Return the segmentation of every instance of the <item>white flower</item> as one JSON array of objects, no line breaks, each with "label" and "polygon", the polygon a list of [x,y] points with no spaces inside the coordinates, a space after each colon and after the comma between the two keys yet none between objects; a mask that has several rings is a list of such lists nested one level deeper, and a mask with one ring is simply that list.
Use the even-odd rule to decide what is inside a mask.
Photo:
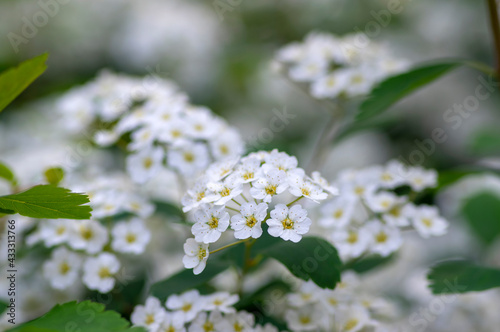
[{"label": "white flower", "polygon": [[371,90],[373,86],[376,82],[376,78],[373,71],[370,67],[364,66],[359,66],[361,67],[346,69],[342,69],[345,73],[345,91],[348,96],[353,97],[368,94]]},{"label": "white flower", "polygon": [[149,242],[151,236],[150,231],[146,228],[144,224],[140,219],[135,218],[126,222],[120,222],[116,223],[111,232],[113,239],[111,245],[114,251],[125,253],[140,254],[144,252],[146,246]]},{"label": "white flower", "polygon": [[44,276],[49,282],[53,288],[63,290],[73,285],[77,281],[79,270],[81,266],[82,260],[79,255],[68,250],[64,247],[59,247],[52,252],[51,259],[45,262],[43,266],[43,270]]},{"label": "white flower", "polygon": [[204,200],[208,193],[207,185],[208,179],[204,177],[199,179],[195,183],[191,188],[187,190],[187,192],[182,199],[183,212],[187,212],[201,205],[205,200]]},{"label": "white flower", "polygon": [[370,247],[370,251],[385,257],[394,252],[400,248],[402,244],[402,240],[400,232],[397,228],[392,227],[382,224],[380,221],[376,220],[367,223],[365,229],[370,232],[372,237],[372,241]]},{"label": "white flower", "polygon": [[168,165],[177,170],[185,176],[191,176],[196,174],[208,166],[210,160],[208,150],[205,144],[201,143],[196,143],[186,142],[176,148],[170,149],[167,154],[167,159]]},{"label": "white flower", "polygon": [[414,210],[414,206],[411,204],[398,204],[393,206],[390,210],[383,214],[382,219],[388,223],[386,224],[393,226],[402,227],[410,225],[410,219]]},{"label": "white flower", "polygon": [[252,202],[241,204],[240,210],[241,214],[237,214],[231,217],[231,228],[235,231],[234,236],[238,239],[245,239],[250,237],[255,238],[259,238],[262,234],[262,228],[261,224],[267,215],[268,204],[264,203],[257,204]]},{"label": "white flower", "polygon": [[289,69],[289,74],[290,78],[295,81],[304,82],[312,81],[326,74],[328,68],[327,67],[328,63],[322,59],[316,58],[312,58],[306,59]]},{"label": "white flower", "polygon": [[173,119],[165,123],[165,127],[162,127],[158,137],[158,141],[165,143],[169,143],[175,146],[182,145],[190,141],[186,140],[187,131],[186,122],[178,117],[174,117]]},{"label": "white flower", "polygon": [[426,188],[436,187],[437,183],[437,172],[434,170],[426,170],[420,167],[411,167],[408,171],[405,177],[406,180],[413,190],[417,191],[421,191]]},{"label": "white flower", "polygon": [[237,166],[235,172],[235,176],[240,182],[245,183],[251,182],[255,180],[260,169],[260,165],[261,161],[255,157],[246,157],[241,160],[241,164]]},{"label": "white flower", "polygon": [[328,194],[324,192],[321,188],[303,177],[295,174],[289,176],[289,184],[290,182],[289,192],[293,195],[297,197],[303,196],[308,198],[318,203],[318,201],[326,199],[328,196]]},{"label": "white flower", "polygon": [[378,182],[381,187],[391,189],[395,188],[404,184],[405,180],[402,175],[406,173],[406,168],[403,164],[395,160],[391,160],[393,161],[388,162],[385,167],[381,167],[378,173]]},{"label": "white flower", "polygon": [[157,331],[160,332],[186,332],[183,321],[179,316],[178,312],[173,313],[167,312],[164,317]]},{"label": "white flower", "polygon": [[278,204],[270,214],[271,218],[266,222],[269,226],[268,233],[275,237],[280,237],[285,240],[289,240],[293,242],[299,242],[302,238],[302,236],[308,232],[312,222],[307,216],[307,211],[300,206],[302,205],[295,205],[290,208],[283,204]]},{"label": "white flower", "polygon": [[254,198],[259,199],[263,199],[263,202],[270,203],[274,195],[280,194],[285,191],[288,187],[287,175],[284,170],[270,169],[261,179],[260,177],[257,181],[253,182],[253,186],[250,190],[250,195]]},{"label": "white flower", "polygon": [[370,233],[362,228],[358,230],[354,229],[346,230],[337,230],[332,233],[332,241],[335,246],[339,252],[339,254],[344,261],[352,258],[356,258],[360,256],[366,251],[371,240]]},{"label": "white flower", "polygon": [[192,234],[194,235],[197,242],[210,243],[216,242],[224,231],[228,228],[230,217],[226,211],[224,206],[211,206],[208,204],[202,204],[199,209],[195,211],[194,216],[196,223],[192,227]]},{"label": "white flower", "polygon": [[346,75],[341,72],[333,72],[333,73],[326,75],[315,80],[312,84],[310,90],[310,94],[314,97],[319,99],[330,98],[336,98],[346,87],[347,83],[347,79]]},{"label": "white flower", "polygon": [[221,133],[215,136],[210,142],[211,151],[215,159],[219,160],[234,156],[238,156],[244,153],[244,145],[242,140],[238,132],[233,129],[226,129]]},{"label": "white flower", "polygon": [[393,207],[405,201],[405,198],[398,196],[392,192],[382,191],[377,193],[373,193],[365,197],[366,203],[370,209],[374,212],[378,213],[382,213],[390,211]]},{"label": "white flower", "polygon": [[204,107],[191,107],[186,110],[186,124],[187,126],[186,131],[188,135],[196,139],[209,139],[213,137],[218,134],[219,127],[216,119],[210,110]]},{"label": "white flower", "polygon": [[131,133],[131,142],[128,146],[128,150],[135,151],[143,149],[147,149],[151,148],[156,137],[155,133],[151,127],[143,127]]},{"label": "white flower", "polygon": [[323,178],[319,172],[316,171],[311,173],[311,180],[316,184],[320,186],[323,189],[333,195],[338,195],[339,192],[338,189],[333,186],[324,178]]},{"label": "white flower", "polygon": [[184,247],[185,256],[183,258],[183,263],[186,268],[193,268],[193,273],[197,275],[201,273],[205,268],[207,259],[209,255],[208,244],[199,243],[194,239],[190,239],[192,238],[186,240]]},{"label": "white flower", "polygon": [[322,289],[318,287],[315,283],[310,280],[302,283],[300,287],[298,292],[288,294],[287,299],[291,306],[296,307],[300,307],[305,306],[309,304],[317,302],[319,299]]},{"label": "white flower", "polygon": [[411,220],[413,226],[422,237],[427,238],[431,236],[441,236],[446,234],[448,226],[448,222],[440,216],[437,208],[432,206],[422,205],[414,208]]},{"label": "white flower", "polygon": [[231,332],[254,332],[253,327],[255,323],[255,319],[253,315],[245,311],[239,311],[241,312],[229,314],[224,316],[224,319],[219,322],[216,327],[218,331]]},{"label": "white flower", "polygon": [[130,175],[133,181],[139,183],[144,183],[150,179],[158,173],[162,166],[162,162],[165,154],[164,151],[161,147],[156,147],[149,149],[143,149],[135,153],[131,154],[127,157],[127,171]]},{"label": "white flower", "polygon": [[219,311],[223,313],[234,313],[235,311],[234,307],[231,307],[239,301],[239,295],[231,294],[227,292],[217,292],[206,297],[205,307],[204,310],[211,311]]},{"label": "white flower", "polygon": [[47,247],[51,247],[55,245],[61,244],[67,241],[70,235],[71,228],[71,224],[66,220],[57,219],[55,220],[47,220],[40,224],[40,235],[44,242]]},{"label": "white flower", "polygon": [[234,167],[235,167],[239,160],[239,157],[233,157],[235,158],[230,158],[211,164],[208,168],[205,173],[207,177],[209,182],[216,182],[221,180],[233,172]]},{"label": "white flower", "polygon": [[167,315],[166,310],[162,307],[160,302],[157,298],[153,297],[148,297],[144,305],[139,305],[135,307],[131,315],[131,321],[135,326],[139,326],[146,327],[150,331],[158,331],[158,329],[163,322]]},{"label": "white flower", "polygon": [[265,155],[264,158],[265,162],[262,166],[264,172],[268,172],[269,170],[273,169],[281,170],[288,174],[294,174],[303,175],[304,171],[298,167],[298,162],[296,156],[290,156],[284,152],[280,152],[276,149],[275,149]]},{"label": "white flower", "polygon": [[90,257],[85,261],[83,271],[84,269],[83,280],[84,284],[90,289],[97,290],[101,293],[106,293],[112,290],[115,284],[114,276],[120,268],[120,263],[114,255],[109,253],[102,253],[96,257]]},{"label": "white flower", "polygon": [[338,197],[322,206],[321,210],[323,218],[319,219],[319,224],[324,227],[329,227],[342,228],[346,226],[350,223],[355,207],[357,204],[357,199],[351,196],[345,196],[341,195],[343,196]]},{"label": "white flower", "polygon": [[180,320],[184,323],[190,322],[195,318],[198,313],[204,309],[205,303],[205,299],[201,296],[197,290],[191,290],[179,295],[173,295],[169,296],[166,302],[166,307],[171,310],[176,311]]},{"label": "white flower", "polygon": [[319,323],[324,319],[321,308],[317,305],[311,305],[295,309],[286,310],[285,317],[287,324],[292,331],[318,331]]},{"label": "white flower", "polygon": [[243,185],[229,177],[222,182],[217,182],[207,183],[207,188],[212,192],[204,199],[208,202],[212,202],[216,205],[223,205],[232,199],[240,195],[243,191]]},{"label": "white flower", "polygon": [[188,332],[205,332],[209,331],[218,332],[215,328],[220,322],[223,319],[221,313],[218,311],[213,311],[209,314],[205,312],[199,313],[189,327]]},{"label": "white flower", "polygon": [[254,332],[279,332],[277,328],[269,323],[268,323],[264,325],[259,325],[255,326]]},{"label": "white flower", "polygon": [[335,316],[338,323],[341,331],[348,332],[357,332],[362,330],[366,325],[370,323],[370,317],[368,312],[365,308],[360,305],[351,305],[339,309]]},{"label": "white flower", "polygon": [[71,229],[68,241],[67,241],[71,248],[78,250],[84,250],[90,254],[95,254],[101,251],[106,243],[108,242],[108,234],[107,229],[98,222],[99,221],[92,220],[79,220],[73,222],[73,226]]}]

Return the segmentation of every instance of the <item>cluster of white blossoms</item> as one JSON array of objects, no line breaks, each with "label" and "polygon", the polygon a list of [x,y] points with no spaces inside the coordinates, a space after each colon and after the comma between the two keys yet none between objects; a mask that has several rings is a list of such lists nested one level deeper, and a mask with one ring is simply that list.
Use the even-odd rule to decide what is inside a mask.
[{"label": "cluster of white blossoms", "polygon": [[26,240],[29,246],[40,242],[48,248],[54,248],[49,259],[43,264],[43,274],[54,289],[65,290],[73,286],[80,277],[87,288],[104,293],[111,291],[115,284],[115,278],[122,265],[117,255],[139,255],[144,253],[151,237],[151,233],[146,226],[145,221],[154,211],[154,206],[134,191],[134,187],[126,177],[120,174],[102,176],[79,186],[72,186],[88,193],[93,209],[93,219],[89,220],[41,220],[38,224],[37,229]]},{"label": "cluster of white blossoms", "polygon": [[195,274],[202,273],[209,255],[209,244],[218,241],[222,234],[231,228],[236,239],[258,239],[263,233],[263,224],[267,224],[267,230],[270,235],[287,241],[298,242],[308,232],[312,222],[306,210],[297,202],[303,198],[316,202],[327,199],[328,195],[337,192],[316,171],[312,177],[307,176],[302,168],[298,168],[298,162],[296,158],[285,153],[274,150],[270,152],[263,151],[252,153],[245,157],[228,159],[212,164],[207,170],[187,192],[182,201],[184,212],[192,211],[190,215],[194,222],[191,230],[194,237],[187,240],[184,246],[185,255],[183,261],[186,268],[193,268]]},{"label": "cluster of white blossoms", "polygon": [[418,194],[427,188],[436,187],[437,173],[433,170],[426,170],[420,167],[408,167],[396,161],[391,161],[384,166],[373,166],[358,170],[348,169],[340,173],[334,183],[339,189],[340,195],[325,203],[321,208],[321,216],[318,221],[323,233],[327,232],[331,241],[337,249],[342,260],[346,261],[369,253],[387,256],[399,249],[402,244],[401,230],[415,229],[423,238],[445,235],[449,224],[440,214],[436,207],[427,205],[417,205],[412,202]]},{"label": "cluster of white blossoms", "polygon": [[320,288],[311,281],[303,282],[298,290],[287,295],[287,307],[284,317],[289,329],[294,332],[311,331],[321,332],[325,331],[346,332],[369,331],[388,331],[389,321],[396,319],[397,313],[394,304],[379,296],[375,296],[360,289],[360,281],[356,274],[347,272],[342,275],[342,282],[339,282],[334,290]]},{"label": "cluster of white blossoms", "polygon": [[278,332],[278,329],[268,323],[264,326],[255,324],[255,317],[251,314],[245,311],[241,311],[237,312],[233,306],[239,299],[238,295],[233,295],[226,292],[219,292],[208,295],[202,295],[196,290],[191,290],[179,295],[170,295],[166,301],[165,307],[161,304],[160,300],[154,297],[150,297],[146,300],[145,305],[136,306],[131,316],[131,320],[134,325],[144,327],[150,332],[218,332]]},{"label": "cluster of white blossoms", "polygon": [[222,119],[214,114],[208,108],[191,105],[186,95],[180,91],[172,82],[155,77],[136,78],[115,74],[105,71],[98,76],[96,80],[85,85],[71,90],[58,101],[58,107],[66,127],[84,135],[91,133],[94,141],[101,146],[108,146],[113,144],[124,145],[129,153],[126,163],[128,173],[135,182],[143,183],[153,178],[164,167],[175,170],[187,178],[195,177],[212,162],[243,153],[244,145],[239,133]]},{"label": "cluster of white blossoms", "polygon": [[363,34],[353,34],[340,37],[326,33],[319,33],[315,32],[309,34],[302,43],[296,42],[288,45],[279,50],[275,58],[275,62],[279,71],[283,72],[288,78],[297,83],[304,84],[312,96],[318,99],[331,99],[339,97],[344,97],[348,98],[365,95],[370,92],[374,85],[389,76],[404,70],[408,67],[407,61],[394,58],[389,49],[380,44],[371,41]]}]

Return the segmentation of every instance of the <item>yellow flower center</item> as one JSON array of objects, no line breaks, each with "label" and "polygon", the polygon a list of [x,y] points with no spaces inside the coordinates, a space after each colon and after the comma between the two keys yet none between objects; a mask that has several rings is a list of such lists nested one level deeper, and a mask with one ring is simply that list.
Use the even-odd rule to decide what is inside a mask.
[{"label": "yellow flower center", "polygon": [[132,243],[136,242],[137,238],[135,234],[131,233],[128,233],[126,237],[126,242],[131,244]]},{"label": "yellow flower center", "polygon": [[381,175],[381,179],[384,181],[390,181],[394,178],[388,173],[384,173]]},{"label": "yellow flower center", "polygon": [[147,325],[149,325],[155,322],[155,319],[153,314],[148,314],[147,316],[146,314],[145,323]]},{"label": "yellow flower center", "polygon": [[214,327],[213,323],[212,323],[208,321],[203,324],[203,330],[206,332],[210,332],[214,331]]},{"label": "yellow flower center", "polygon": [[92,239],[94,235],[91,228],[85,226],[81,226],[80,229],[80,234],[83,239],[88,240]]},{"label": "yellow flower center", "polygon": [[101,267],[98,273],[99,277],[102,279],[111,277],[112,275],[108,268],[106,267]]},{"label": "yellow flower center", "polygon": [[246,226],[247,226],[251,228],[253,228],[257,222],[256,218],[252,215],[253,216],[246,217]]},{"label": "yellow flower center", "polygon": [[223,197],[229,196],[231,194],[231,190],[229,188],[225,187],[220,191],[220,195]]},{"label": "yellow flower center", "polygon": [[195,159],[195,158],[194,154],[189,152],[185,152],[183,155],[185,161],[190,163],[194,161]]},{"label": "yellow flower center", "polygon": [[210,220],[207,224],[208,224],[210,228],[215,229],[218,227],[219,219],[217,217],[213,216],[212,216]]},{"label": "yellow flower center", "polygon": [[201,201],[205,196],[205,192],[199,192],[197,195],[197,201]]},{"label": "yellow flower center", "polygon": [[302,188],[301,191],[303,196],[309,196],[310,194],[310,193],[309,189],[305,188]]},{"label": "yellow flower center", "polygon": [[311,317],[309,316],[301,316],[299,319],[300,323],[304,325],[309,324],[311,321]]},{"label": "yellow flower center", "polygon": [[339,209],[340,210],[336,210],[333,214],[333,217],[337,219],[342,217],[344,213],[343,210]]},{"label": "yellow flower center", "polygon": [[191,303],[187,303],[183,305],[182,310],[185,312],[187,312],[191,310],[192,309],[192,305]]},{"label": "yellow flower center", "polygon": [[397,207],[393,207],[389,212],[389,214],[395,217],[399,217],[401,214],[401,207],[399,206],[395,206]]},{"label": "yellow flower center", "polygon": [[68,262],[65,262],[61,263],[59,267],[60,273],[62,275],[66,275],[70,270],[70,266],[66,263]]},{"label": "yellow flower center", "polygon": [[153,160],[150,158],[148,157],[143,160],[143,165],[145,169],[149,169],[151,168],[153,164]]},{"label": "yellow flower center", "polygon": [[429,218],[423,218],[422,221],[423,224],[428,227],[431,227],[432,225],[433,224],[431,219]]},{"label": "yellow flower center", "polygon": [[59,226],[56,230],[56,234],[58,235],[62,235],[64,232],[65,234],[66,228],[65,226]]},{"label": "yellow flower center", "polygon": [[173,138],[178,138],[182,135],[181,131],[177,130],[173,130],[172,129],[171,134]]},{"label": "yellow flower center", "polygon": [[365,192],[365,188],[363,187],[358,186],[356,187],[355,187],[354,191],[356,195],[360,196],[361,195]]},{"label": "yellow flower center", "polygon": [[358,241],[358,234],[355,232],[349,232],[348,239],[347,237],[347,242],[351,243],[352,244],[357,243]]},{"label": "yellow flower center", "polygon": [[292,229],[294,225],[294,222],[289,218],[285,218],[282,222],[284,229]]},{"label": "yellow flower center", "polygon": [[246,180],[253,179],[254,177],[254,173],[252,172],[247,172],[243,174],[243,179]]},{"label": "yellow flower center", "polygon": [[198,125],[194,125],[196,126],[194,127],[196,131],[202,131],[204,128],[204,126],[200,124],[196,124]]},{"label": "yellow flower center", "polygon": [[345,331],[353,330],[358,324],[359,323],[358,319],[353,318],[349,320],[348,320],[345,325],[344,328]]},{"label": "yellow flower center", "polygon": [[379,243],[385,243],[387,241],[388,237],[386,233],[384,232],[379,232],[375,237],[376,242]]},{"label": "yellow flower center", "polygon": [[275,185],[269,185],[265,187],[265,190],[266,194],[271,195],[275,195],[276,193],[277,186]]},{"label": "yellow flower center", "polygon": [[221,153],[225,155],[229,153],[229,149],[227,145],[223,144],[219,147]]}]

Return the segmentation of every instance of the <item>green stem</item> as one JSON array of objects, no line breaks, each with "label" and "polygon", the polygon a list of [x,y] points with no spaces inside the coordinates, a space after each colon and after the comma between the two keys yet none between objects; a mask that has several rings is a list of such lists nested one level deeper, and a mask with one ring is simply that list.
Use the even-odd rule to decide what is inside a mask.
[{"label": "green stem", "polygon": [[226,207],[226,208],[239,213],[241,212],[237,209],[227,206]]},{"label": "green stem", "polygon": [[224,246],[214,250],[208,253],[211,254],[212,254],[222,250],[241,243],[248,241],[250,239],[243,239],[245,240],[241,240]]},{"label": "green stem", "polygon": [[341,126],[340,116],[334,114],[330,116],[329,121],[323,129],[318,139],[315,144],[308,168],[308,171],[311,172],[317,170],[324,162],[326,158],[326,152],[328,145],[335,137],[338,133]]},{"label": "green stem", "polygon": [[241,203],[240,203],[234,199],[230,199],[239,206],[241,206]]},{"label": "green stem", "polygon": [[496,0],[488,0],[488,7],[490,19],[490,23],[494,41],[495,48],[496,66],[496,71],[497,77],[500,77],[500,24],[498,14],[498,10]]},{"label": "green stem", "polygon": [[287,204],[287,207],[289,207],[303,198],[305,196],[301,196],[297,198],[291,202]]},{"label": "green stem", "polygon": [[241,297],[243,292],[244,280],[245,277],[248,271],[251,266],[252,261],[251,258],[251,249],[253,245],[256,241],[256,239],[250,239],[252,240],[245,243],[244,261],[244,265],[238,281],[238,293]]}]

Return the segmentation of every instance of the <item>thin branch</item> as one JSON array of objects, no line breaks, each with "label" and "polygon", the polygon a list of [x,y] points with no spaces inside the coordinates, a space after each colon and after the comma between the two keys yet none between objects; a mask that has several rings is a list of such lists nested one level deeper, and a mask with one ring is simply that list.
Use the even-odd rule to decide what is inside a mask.
[{"label": "thin branch", "polygon": [[488,0],[488,7],[490,19],[491,28],[493,36],[495,46],[495,50],[497,77],[500,78],[500,24],[498,14],[498,10],[496,0]]}]

